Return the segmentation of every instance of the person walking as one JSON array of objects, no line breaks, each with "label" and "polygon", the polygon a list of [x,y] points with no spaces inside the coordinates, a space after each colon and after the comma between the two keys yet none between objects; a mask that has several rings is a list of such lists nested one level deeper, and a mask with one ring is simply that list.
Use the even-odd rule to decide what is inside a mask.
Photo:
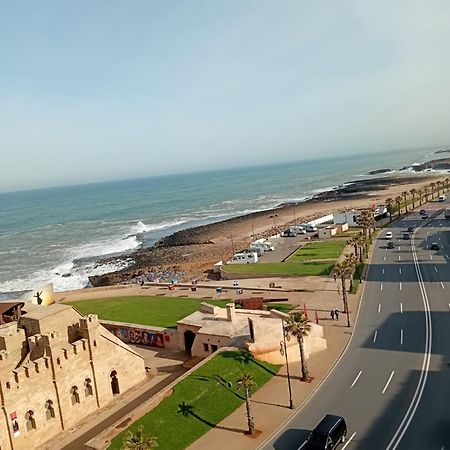
[{"label": "person walking", "polygon": [[339,310],[337,309],[335,309],[334,313],[337,321],[338,319],[339,321]]},{"label": "person walking", "polygon": [[332,310],[330,312],[331,319],[334,321],[335,316],[335,312],[336,311]]},{"label": "person walking", "polygon": [[337,277],[336,272],[333,273],[334,281],[336,282]]}]

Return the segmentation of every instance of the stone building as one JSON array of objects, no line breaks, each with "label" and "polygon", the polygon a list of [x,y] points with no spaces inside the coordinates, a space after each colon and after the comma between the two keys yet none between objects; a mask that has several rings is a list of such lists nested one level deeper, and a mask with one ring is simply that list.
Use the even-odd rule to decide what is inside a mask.
[{"label": "stone building", "polygon": [[53,437],[74,426],[87,416],[108,404],[117,396],[145,380],[146,374],[143,358],[99,324],[97,316],[91,315],[84,317],[70,306],[59,304],[44,306],[25,304],[16,321],[4,321],[0,328],[0,395],[2,406],[2,413],[0,417],[0,446],[2,450],[35,448]]},{"label": "stone building", "polygon": [[[211,305],[207,303],[202,303],[200,311],[195,312],[177,322],[178,340],[179,349],[188,352],[194,357],[204,358],[221,347],[230,346],[236,346],[248,350],[257,358],[275,364],[285,364],[284,356],[280,352],[280,343],[283,339],[282,319],[288,316],[277,311],[268,311],[241,309],[236,309],[233,303],[228,304],[226,309]],[[311,323],[311,331],[304,339],[304,344],[306,359],[312,353],[326,349],[326,341],[323,337],[323,328],[319,325]],[[300,356],[298,344],[296,339],[290,339],[287,344],[289,349],[288,356],[290,361],[300,361]]]}]

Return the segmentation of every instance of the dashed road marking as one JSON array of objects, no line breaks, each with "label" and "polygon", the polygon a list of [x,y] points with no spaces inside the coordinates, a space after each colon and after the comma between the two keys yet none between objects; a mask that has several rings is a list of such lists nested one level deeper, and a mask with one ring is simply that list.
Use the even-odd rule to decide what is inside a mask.
[{"label": "dashed road marking", "polygon": [[400,332],[400,344],[403,345],[403,338],[404,334],[403,333],[403,329],[401,329]]},{"label": "dashed road marking", "polygon": [[402,315],[403,313],[403,306],[401,301],[400,303],[400,311]]},{"label": "dashed road marking", "polygon": [[437,274],[438,270],[436,267],[436,266],[434,266],[434,269]]},{"label": "dashed road marking", "polygon": [[432,256],[433,255],[429,255],[431,261],[433,259]]},{"label": "dashed road marking", "polygon": [[400,282],[399,287],[400,290],[402,290],[402,282]]},{"label": "dashed road marking", "polygon": [[382,271],[383,275],[385,273],[385,269],[383,267]]},{"label": "dashed road marking", "polygon": [[399,269],[399,273],[401,276],[402,272],[402,270],[400,267]]},{"label": "dashed road marking", "polygon": [[446,290],[445,289],[445,287],[442,281],[440,282],[442,289]]},{"label": "dashed road marking", "polygon": [[377,330],[375,330],[373,339],[373,343],[375,343],[377,338],[377,332],[378,334]]},{"label": "dashed road marking", "polygon": [[401,256],[399,254],[398,258],[400,262],[401,259]]},{"label": "dashed road marking", "polygon": [[362,373],[362,371],[361,369],[353,382],[350,387],[352,388],[357,382]]},{"label": "dashed road marking", "polygon": [[383,395],[386,391],[392,379],[395,372],[396,371],[392,371],[382,391],[382,393]]},{"label": "dashed road marking", "polygon": [[382,292],[383,288],[383,284],[380,285],[380,289]]},{"label": "dashed road marking", "polygon": [[[381,304],[379,304],[378,307],[378,313],[382,312],[381,311]],[[449,305],[450,307],[450,304]]]},{"label": "dashed road marking", "polygon": [[383,260],[386,261],[386,256],[384,256]]}]

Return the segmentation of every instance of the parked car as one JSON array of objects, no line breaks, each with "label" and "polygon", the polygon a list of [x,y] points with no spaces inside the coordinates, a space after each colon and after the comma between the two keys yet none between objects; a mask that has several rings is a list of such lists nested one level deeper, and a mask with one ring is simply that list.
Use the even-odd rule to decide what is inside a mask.
[{"label": "parked car", "polygon": [[387,248],[390,249],[392,249],[396,246],[395,245],[393,241],[389,241],[387,244]]},{"label": "parked car", "polygon": [[289,229],[284,230],[281,234],[283,237],[293,237],[297,236],[297,231],[291,228]]},{"label": "parked car", "polygon": [[403,239],[405,240],[409,240],[410,238],[410,237],[409,233],[405,232],[404,234],[403,232]]},{"label": "parked car", "polygon": [[388,240],[393,238],[393,236],[392,232],[386,232],[385,238],[388,239]]},{"label": "parked car", "polygon": [[316,226],[314,225],[309,224],[307,225],[306,226],[306,231],[309,232],[314,232],[318,230]]},{"label": "parked car", "polygon": [[425,209],[421,209],[420,212],[421,215],[426,214],[426,210]]},{"label": "parked car", "polygon": [[437,242],[433,242],[430,247],[431,250],[439,250],[439,244]]},{"label": "parked car", "polygon": [[344,418],[336,415],[326,415],[310,434],[306,442],[298,448],[304,450],[331,450],[336,448],[341,443],[345,442],[347,431],[347,426]]},{"label": "parked car", "polygon": [[414,227],[413,226],[409,226],[407,231],[410,233],[413,233],[414,231]]},{"label": "parked car", "polygon": [[296,226],[292,226],[291,229],[295,231],[298,234],[306,234],[306,230],[304,226],[298,225]]},{"label": "parked car", "polygon": [[428,219],[428,214],[425,212],[426,213],[422,214],[422,219]]}]

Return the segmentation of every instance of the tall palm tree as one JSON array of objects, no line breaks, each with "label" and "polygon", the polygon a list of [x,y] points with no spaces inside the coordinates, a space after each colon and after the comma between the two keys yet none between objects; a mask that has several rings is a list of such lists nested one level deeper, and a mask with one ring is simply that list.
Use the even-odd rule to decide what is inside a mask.
[{"label": "tall palm tree", "polygon": [[387,198],[385,201],[387,212],[388,212],[390,217],[390,221],[392,221],[392,214],[394,211],[394,200],[391,198]]},{"label": "tall palm tree", "polygon": [[154,437],[145,436],[143,432],[145,426],[140,425],[135,432],[129,431],[126,434],[123,440],[121,450],[151,450],[155,449],[158,445]]},{"label": "tall palm tree", "polygon": [[305,356],[304,349],[304,337],[307,336],[311,329],[311,325],[307,318],[304,314],[300,313],[292,313],[286,321],[285,329],[288,335],[294,336],[297,340],[299,347],[301,363],[301,381],[310,381],[310,376],[308,367]]},{"label": "tall palm tree", "polygon": [[428,200],[428,198],[430,190],[428,186],[425,186],[423,189],[423,195],[425,199],[425,202],[429,201]]},{"label": "tall palm tree", "polygon": [[250,401],[251,393],[252,388],[256,385],[251,375],[247,373],[243,373],[236,383],[238,390],[243,390],[245,394],[246,410],[247,421],[248,427],[248,434],[252,436],[255,430],[255,425],[251,409],[251,405]]},{"label": "tall palm tree", "polygon": [[347,264],[343,262],[336,264],[334,269],[337,275],[341,280],[341,286],[344,309],[344,311],[347,315],[347,326],[350,327],[349,316],[347,292],[346,281],[351,275],[351,271]]},{"label": "tall palm tree", "polygon": [[434,182],[432,182],[430,183],[431,195],[432,200],[434,197],[434,193],[436,185]]},{"label": "tall palm tree", "polygon": [[415,209],[415,203],[417,192],[417,190],[413,188],[413,189],[410,190],[410,193],[412,197],[412,208]]},{"label": "tall palm tree", "polygon": [[408,212],[408,208],[407,199],[408,193],[407,191],[403,191],[402,194],[403,199],[404,199],[405,210],[406,214]]},{"label": "tall palm tree", "polygon": [[345,255],[345,259],[343,262],[348,268],[350,274],[349,278],[350,282],[349,291],[352,291],[353,287],[353,278],[358,261],[354,254],[347,254],[349,255]]},{"label": "tall palm tree", "polygon": [[398,217],[400,217],[401,213],[401,208],[402,196],[396,196],[395,198],[395,202],[397,206],[398,210]]}]

